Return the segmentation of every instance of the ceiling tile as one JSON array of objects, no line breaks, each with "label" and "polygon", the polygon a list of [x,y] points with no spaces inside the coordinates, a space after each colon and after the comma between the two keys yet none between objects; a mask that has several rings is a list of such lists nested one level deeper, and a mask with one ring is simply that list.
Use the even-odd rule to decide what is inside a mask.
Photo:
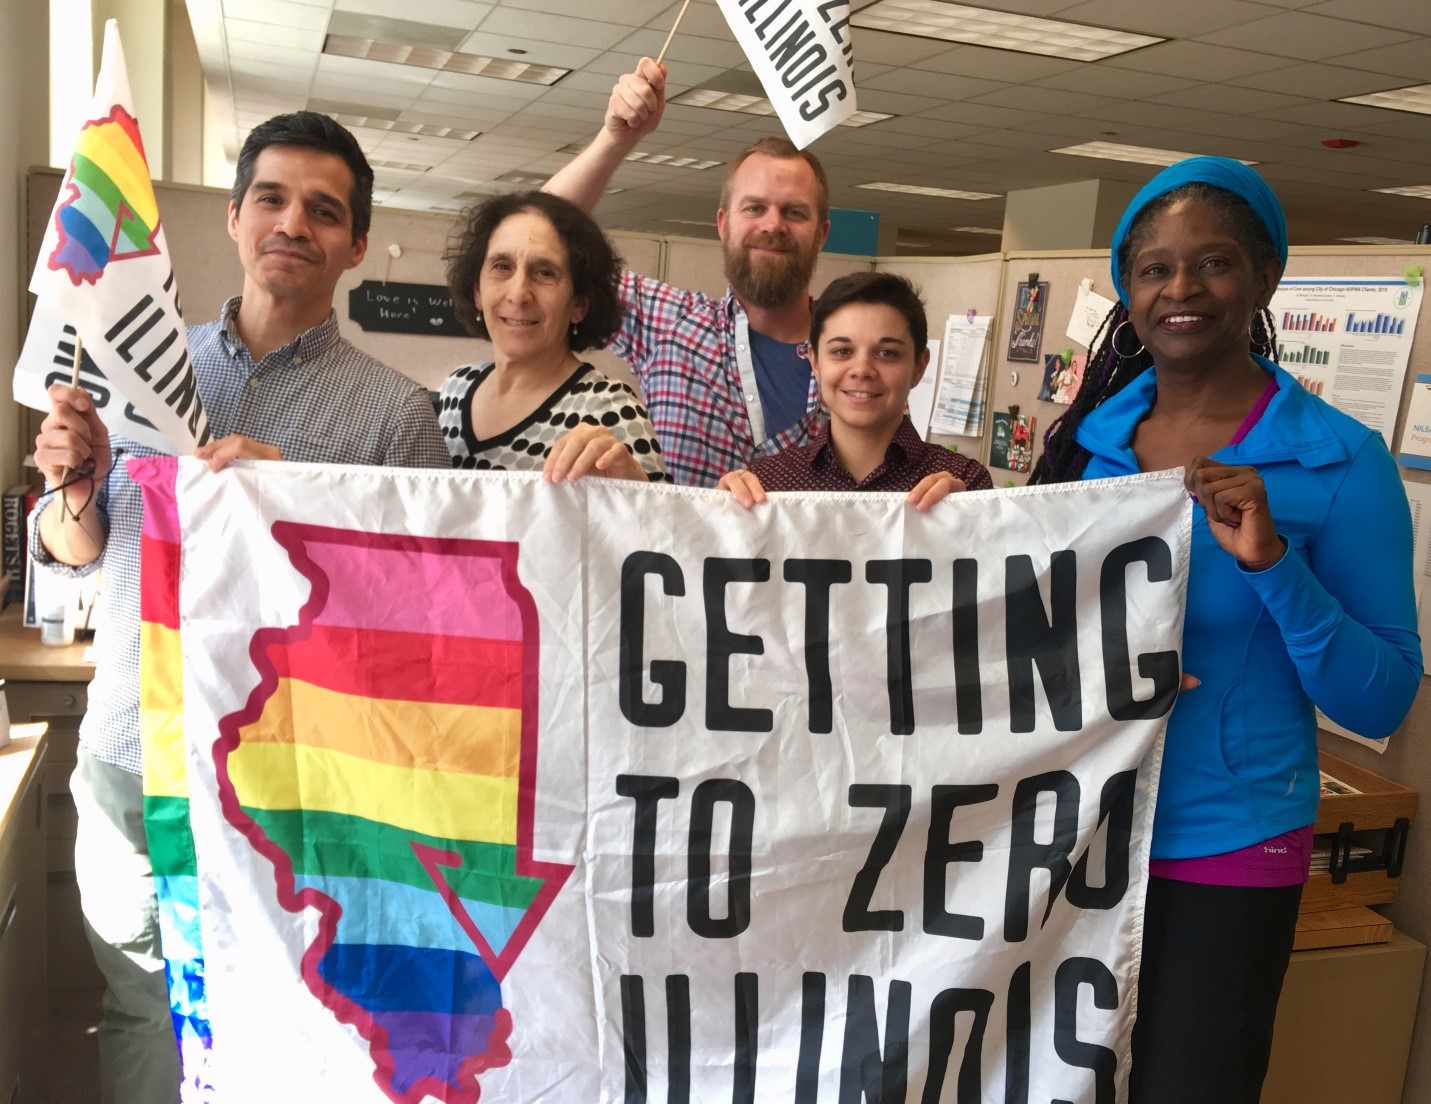
[{"label": "ceiling tile", "polygon": [[244,0],[240,3],[224,3],[225,23],[236,20],[256,22],[320,32],[326,31],[330,13],[326,5],[321,7],[288,2],[284,0]]},{"label": "ceiling tile", "polygon": [[1187,38],[1226,28],[1234,27],[1276,13],[1276,8],[1243,0],[1200,0],[1195,4],[1176,5],[1164,3],[1150,4],[1145,0],[1095,0],[1060,10],[1057,18],[1167,38]]},{"label": "ceiling tile", "polygon": [[1383,109],[1360,105],[1330,102],[1318,104],[1280,108],[1258,113],[1263,117],[1316,126],[1342,129],[1355,128],[1362,124],[1373,125],[1382,118]]},{"label": "ceiling tile", "polygon": [[338,0],[333,6],[335,11],[397,19],[410,19],[420,13],[421,21],[445,26],[473,28],[492,10],[493,4],[467,0],[423,0],[419,7],[407,0]]},{"label": "ceiling tile", "polygon": [[[692,35],[720,39],[728,39],[732,37],[729,26],[717,4],[711,0],[700,0],[692,3],[681,18],[676,35]],[[634,24],[659,33],[664,37],[676,23],[677,14],[681,11],[681,6],[677,5]],[[620,9],[624,5],[613,5],[613,8]],[[623,15],[622,22],[627,22]]]},{"label": "ceiling tile", "polygon": [[897,66],[908,66],[922,59],[949,52],[949,44],[945,41],[891,33],[863,27],[851,27],[852,41],[857,66],[864,61]]},{"label": "ceiling tile", "polygon": [[[591,0],[508,0],[509,6],[542,12],[573,19],[585,18],[590,15],[592,8]],[[672,0],[620,0],[623,21],[640,21],[635,25],[643,25],[664,11],[669,13],[670,22],[674,22],[680,3]],[[704,4],[710,0],[699,0]]]},{"label": "ceiling tile", "polygon": [[1425,83],[1428,75],[1428,58],[1431,54],[1431,45],[1425,38],[1417,41],[1382,47],[1338,56],[1336,60],[1338,65],[1380,73],[1393,78],[1397,76],[1411,78],[1405,81],[1391,79],[1385,87],[1392,88],[1414,83]]},{"label": "ceiling tile", "polygon": [[276,25],[249,20],[227,19],[225,23],[225,33],[231,52],[240,52],[241,48],[255,45],[265,47],[270,45],[281,48],[302,50],[310,54],[314,60],[322,48],[325,35],[323,31]]},{"label": "ceiling tile", "polygon": [[1283,12],[1239,27],[1198,35],[1198,41],[1226,46],[1243,46],[1257,43],[1278,54],[1292,58],[1313,60],[1338,56],[1347,53],[1407,41],[1412,35],[1388,29],[1300,12]]},{"label": "ceiling tile", "polygon": [[1211,111],[1231,115],[1251,114],[1276,108],[1304,105],[1314,102],[1307,98],[1270,91],[1223,85],[1205,84],[1200,86],[1149,96],[1151,102]]},{"label": "ceiling tile", "polygon": [[1219,81],[1256,72],[1277,69],[1291,64],[1295,59],[1283,58],[1269,54],[1193,41],[1173,41],[1155,45],[1104,60],[1100,65],[1191,78],[1204,81]]},{"label": "ceiling tile", "polygon": [[912,63],[914,68],[957,76],[982,78],[1005,82],[1015,77],[1022,80],[1029,80],[1078,69],[1084,64],[1064,59],[1040,56],[968,45],[963,45]]},{"label": "ceiling tile", "polygon": [[1311,141],[1321,132],[1320,128],[1310,127],[1278,120],[1244,116],[1238,117],[1220,116],[1212,120],[1189,124],[1183,129],[1190,133],[1248,141],[1270,141],[1280,139]]},{"label": "ceiling tile", "polygon": [[1359,70],[1318,63],[1304,63],[1290,66],[1266,73],[1254,73],[1232,79],[1229,83],[1235,86],[1253,87],[1325,100],[1334,99],[1384,90],[1388,86],[1386,77]]},{"label": "ceiling tile", "polygon": [[1423,0],[1378,0],[1374,3],[1368,3],[1363,0],[1328,0],[1322,3],[1316,3],[1307,9],[1311,13],[1431,36],[1431,6]]},{"label": "ceiling tile", "polygon": [[478,30],[466,36],[459,48],[461,52],[489,57],[510,58],[513,50],[525,51],[519,59],[532,64],[577,69],[601,54],[599,49],[543,39],[535,39],[503,34],[491,34]]},{"label": "ceiling tile", "polygon": [[1058,112],[1066,114],[1078,113],[1120,102],[1112,97],[1091,95],[1066,91],[1052,92],[1048,89],[1032,85],[1010,85],[997,90],[974,97],[966,102],[976,104],[1015,108],[1042,113],[1055,106]]},{"label": "ceiling tile", "polygon": [[608,49],[632,34],[632,27],[600,22],[589,19],[566,21],[552,19],[548,14],[521,10],[503,6],[496,8],[482,24],[480,30],[482,36],[496,40],[509,37],[514,40],[575,45],[598,49]]},{"label": "ceiling tile", "polygon": [[[722,70],[748,64],[739,45],[730,36],[719,39],[678,33],[671,41],[666,53],[666,64],[673,70],[678,63],[693,62],[698,64],[719,66]],[[631,71],[642,56],[656,57],[666,39],[666,32],[644,29],[635,32],[622,41],[612,52],[618,59],[624,58],[627,65],[618,72]]]}]

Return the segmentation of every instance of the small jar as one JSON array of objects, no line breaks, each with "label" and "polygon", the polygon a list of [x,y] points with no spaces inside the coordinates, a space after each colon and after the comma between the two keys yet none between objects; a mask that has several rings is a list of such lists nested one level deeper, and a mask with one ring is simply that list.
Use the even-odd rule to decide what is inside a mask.
[{"label": "small jar", "polygon": [[74,608],[72,602],[50,600],[40,611],[40,641],[42,645],[60,647],[73,644],[75,634],[74,617]]}]

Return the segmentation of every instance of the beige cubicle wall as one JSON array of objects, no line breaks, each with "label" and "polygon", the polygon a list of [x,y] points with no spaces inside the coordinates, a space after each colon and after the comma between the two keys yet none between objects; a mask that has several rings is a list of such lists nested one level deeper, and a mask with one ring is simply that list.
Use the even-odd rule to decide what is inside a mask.
[{"label": "beige cubicle wall", "polygon": [[[1034,460],[1042,453],[1042,439],[1052,422],[1068,409],[1064,405],[1037,399],[1043,378],[1044,356],[1072,347],[1075,353],[1085,351],[1066,336],[1066,329],[1074,307],[1080,282],[1091,277],[1094,291],[1109,299],[1116,298],[1108,272],[1108,251],[1051,251],[1042,253],[1015,252],[1007,254],[1000,282],[1001,311],[990,334],[991,384],[988,407],[990,414],[1018,406],[1020,414],[1034,416]],[[1011,305],[1017,301],[1017,286],[1036,275],[1039,283],[1048,283],[1046,316],[1037,361],[1015,361],[1008,358]],[[1028,475],[996,468],[993,473],[996,486],[1025,484]],[[983,445],[987,459],[990,436],[991,417],[986,419]]]},{"label": "beige cubicle wall", "polygon": [[[951,316],[966,316],[972,309],[977,315],[993,317],[996,325],[1000,315],[1001,283],[1004,261],[1001,253],[956,258],[879,257],[874,265],[878,271],[895,273],[906,277],[918,287],[925,303],[930,339],[941,341],[947,319]],[[933,439],[983,461],[987,460],[986,436],[935,435]],[[929,371],[936,372],[939,365],[931,363]]]}]

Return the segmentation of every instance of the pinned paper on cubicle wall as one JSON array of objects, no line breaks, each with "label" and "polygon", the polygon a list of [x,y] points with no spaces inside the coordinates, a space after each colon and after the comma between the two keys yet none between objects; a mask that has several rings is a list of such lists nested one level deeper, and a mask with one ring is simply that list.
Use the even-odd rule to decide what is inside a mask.
[{"label": "pinned paper on cubicle wall", "polygon": [[1099,329],[1114,306],[1113,301],[1092,290],[1093,280],[1086,277],[1079,285],[1075,302],[1066,331],[1068,338],[1085,347],[1091,349]]},{"label": "pinned paper on cubicle wall", "polygon": [[1418,373],[1412,388],[1410,402],[1400,444],[1398,460],[1402,466],[1420,470],[1431,470],[1431,373]]},{"label": "pinned paper on cubicle wall", "polygon": [[938,339],[931,339],[926,342],[929,358],[925,371],[919,382],[910,391],[907,402],[908,414],[921,439],[928,440],[941,365],[940,355],[941,343]]},{"label": "pinned paper on cubicle wall", "polygon": [[942,344],[942,355],[929,426],[931,432],[948,435],[983,435],[984,399],[987,379],[986,350],[992,318],[976,314],[972,322],[966,321],[966,316],[951,314],[946,321]]}]

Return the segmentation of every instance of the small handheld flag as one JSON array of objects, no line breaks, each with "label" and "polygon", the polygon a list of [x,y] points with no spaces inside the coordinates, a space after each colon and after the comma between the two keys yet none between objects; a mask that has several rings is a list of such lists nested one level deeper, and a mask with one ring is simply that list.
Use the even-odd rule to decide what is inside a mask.
[{"label": "small handheld flag", "polygon": [[178,294],[130,91],[116,22],[106,24],[104,53],[91,110],[80,132],[28,286],[38,300],[14,379],[14,398],[24,405],[48,411],[47,386],[74,380],[87,389],[108,429],[164,452],[188,452],[209,439],[208,426],[188,353]]}]

